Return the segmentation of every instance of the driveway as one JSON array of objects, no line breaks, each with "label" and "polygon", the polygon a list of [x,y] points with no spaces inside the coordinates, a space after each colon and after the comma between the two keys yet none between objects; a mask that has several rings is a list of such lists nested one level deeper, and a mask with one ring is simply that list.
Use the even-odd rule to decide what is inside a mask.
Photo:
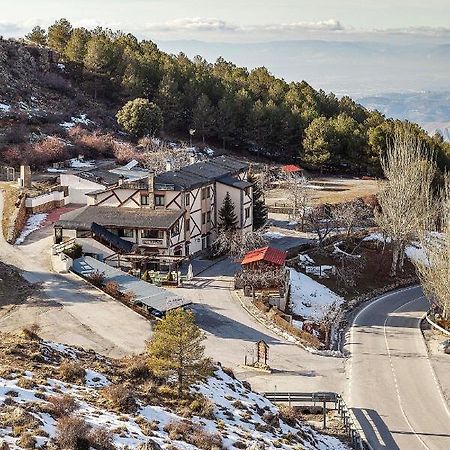
[{"label": "driveway", "polygon": [[[206,270],[187,287],[177,289],[177,293],[192,300],[195,304],[191,306],[196,315],[198,324],[206,333],[206,353],[226,366],[231,367],[240,378],[249,381],[254,389],[261,391],[309,391],[328,390],[342,392],[344,385],[344,360],[335,358],[315,355],[279,337],[258,322],[244,310],[236,297],[230,289],[232,285],[232,279],[236,266],[228,260],[224,260]],[[269,344],[269,364],[275,372],[271,374],[250,370],[243,367],[245,354],[250,358],[255,346],[255,342],[263,340]]]},{"label": "driveway", "polygon": [[[90,348],[105,355],[116,357],[143,351],[145,347],[145,341],[151,336],[151,324],[133,311],[103,294],[71,274],[63,275],[52,272],[50,258],[50,250],[52,242],[52,229],[49,225],[30,235],[22,246],[13,246],[8,244],[0,232],[0,258],[7,263],[17,267],[28,281],[39,284],[43,287],[25,304],[0,308],[0,328],[5,331],[20,329],[32,323],[37,323],[41,328],[40,335],[45,338],[68,344]],[[3,199],[0,194],[0,218],[3,210]]]},{"label": "driveway", "polygon": [[450,411],[442,395],[432,368],[420,328],[420,321],[429,306],[419,287],[413,287],[386,295],[367,306],[355,317],[346,346],[352,355],[348,368],[347,399],[362,427],[373,449],[397,450],[401,449],[416,450],[441,450],[450,448]]}]

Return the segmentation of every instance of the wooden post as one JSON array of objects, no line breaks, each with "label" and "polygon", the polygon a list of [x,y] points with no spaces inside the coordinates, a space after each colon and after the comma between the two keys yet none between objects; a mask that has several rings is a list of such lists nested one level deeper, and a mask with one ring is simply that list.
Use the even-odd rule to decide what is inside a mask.
[{"label": "wooden post", "polygon": [[326,401],[324,401],[323,404],[323,429],[326,429],[326,416],[327,412],[326,407]]}]

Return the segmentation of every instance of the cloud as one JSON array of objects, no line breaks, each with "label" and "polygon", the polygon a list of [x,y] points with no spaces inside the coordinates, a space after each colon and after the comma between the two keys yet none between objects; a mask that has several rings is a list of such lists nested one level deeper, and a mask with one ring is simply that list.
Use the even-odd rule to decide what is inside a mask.
[{"label": "cloud", "polygon": [[444,36],[450,34],[450,27],[438,27],[423,26],[419,27],[396,28],[382,29],[377,29],[373,32],[379,33],[390,34],[411,35],[434,36]]},{"label": "cloud", "polygon": [[234,31],[239,28],[230,24],[223,20],[215,18],[203,18],[197,17],[195,18],[182,18],[169,21],[162,23],[158,23],[148,24],[145,28],[150,31],[170,32],[177,31]]},{"label": "cloud", "polygon": [[217,18],[206,18],[196,17],[194,18],[182,18],[169,21],[162,23],[151,23],[144,27],[146,31],[165,32],[196,31],[194,32],[213,32],[217,31],[222,32],[269,32],[267,33],[279,32],[316,31],[340,31],[345,29],[339,21],[333,19],[315,22],[297,22],[276,24],[236,25]]}]

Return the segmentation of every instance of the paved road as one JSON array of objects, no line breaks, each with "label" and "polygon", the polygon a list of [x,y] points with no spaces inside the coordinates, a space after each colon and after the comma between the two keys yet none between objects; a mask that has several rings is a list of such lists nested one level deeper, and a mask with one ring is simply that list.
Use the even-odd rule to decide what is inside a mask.
[{"label": "paved road", "polygon": [[[12,246],[5,241],[0,230],[0,260],[19,268],[26,279],[33,283],[39,283],[42,287],[26,304],[0,308],[0,329],[14,331],[32,323],[40,324],[41,329],[40,333],[42,337],[64,343],[90,348],[104,355],[118,357],[133,353],[139,353],[144,350],[146,341],[151,336],[151,326],[149,322],[130,309],[111,299],[71,274],[62,275],[52,272],[50,258],[50,249],[52,241],[51,228],[47,227],[31,234],[22,246]],[[3,210],[3,198],[0,194],[0,218]]]},{"label": "paved road", "polygon": [[[299,347],[286,341],[270,331],[246,312],[230,289],[235,266],[225,260],[206,270],[188,288],[176,289],[178,293],[194,302],[193,308],[196,314],[198,324],[204,329],[207,335],[206,352],[215,359],[220,361],[226,366],[231,367],[240,378],[249,381],[255,390],[302,391],[330,390],[342,393],[345,380],[344,359],[314,355]],[[269,345],[269,365],[274,369],[274,373],[268,374],[249,370],[242,367],[246,353],[251,356],[255,343],[260,340],[265,340]]]},{"label": "paved road", "polygon": [[450,411],[442,396],[429,360],[425,344],[420,329],[420,321],[428,305],[419,287],[413,287],[402,291],[386,295],[366,307],[356,316],[348,337],[347,349],[352,353],[348,368],[349,383],[347,389],[348,402],[360,422],[373,449],[404,450],[441,450],[450,449]]}]

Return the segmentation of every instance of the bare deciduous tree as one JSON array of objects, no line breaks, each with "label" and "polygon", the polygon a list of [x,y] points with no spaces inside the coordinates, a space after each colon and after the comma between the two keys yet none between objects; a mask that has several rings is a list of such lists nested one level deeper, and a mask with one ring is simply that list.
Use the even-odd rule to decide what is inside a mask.
[{"label": "bare deciduous tree", "polygon": [[381,158],[382,166],[386,179],[381,188],[378,198],[381,210],[375,214],[377,223],[391,240],[393,254],[391,268],[391,276],[395,276],[399,271],[403,271],[404,263],[404,252],[406,244],[412,240],[423,230],[428,228],[433,210],[432,206],[432,184],[435,173],[435,165],[432,161],[432,154],[425,148],[423,143],[417,136],[407,131],[397,132],[389,143],[386,155]]},{"label": "bare deciduous tree", "polygon": [[288,174],[286,186],[288,191],[288,198],[292,206],[292,219],[299,222],[301,231],[304,231],[304,228],[308,207],[310,203],[310,187],[306,178]]},{"label": "bare deciduous tree", "polygon": [[214,242],[214,249],[217,254],[225,254],[234,258],[241,258],[248,252],[268,245],[268,242],[260,232],[249,231],[244,233],[240,230],[223,230],[218,232],[218,236]]},{"label": "bare deciduous tree", "polygon": [[335,222],[333,218],[330,210],[329,205],[322,205],[310,209],[306,216],[306,223],[309,229],[317,235],[318,239],[318,243],[320,247],[322,247],[326,238],[335,230],[336,226]]},{"label": "bare deciduous tree", "polygon": [[436,202],[435,208],[442,211],[441,222],[439,228],[441,233],[425,232],[421,238],[421,246],[424,251],[425,259],[416,261],[416,265],[423,288],[429,297],[437,304],[438,308],[444,319],[450,320],[450,178],[447,178],[446,185],[442,198]]},{"label": "bare deciduous tree", "polygon": [[197,155],[193,154],[191,149],[184,145],[179,147],[172,147],[161,141],[150,138],[142,138],[139,142],[139,147],[142,152],[142,159],[144,167],[156,173],[166,172],[168,163],[170,163],[170,170],[178,170],[190,164],[195,160],[197,160]]},{"label": "bare deciduous tree", "polygon": [[343,229],[345,236],[345,240],[348,240],[352,234],[355,227],[368,220],[369,212],[363,201],[355,201],[341,203],[333,207],[331,213],[336,226]]}]

